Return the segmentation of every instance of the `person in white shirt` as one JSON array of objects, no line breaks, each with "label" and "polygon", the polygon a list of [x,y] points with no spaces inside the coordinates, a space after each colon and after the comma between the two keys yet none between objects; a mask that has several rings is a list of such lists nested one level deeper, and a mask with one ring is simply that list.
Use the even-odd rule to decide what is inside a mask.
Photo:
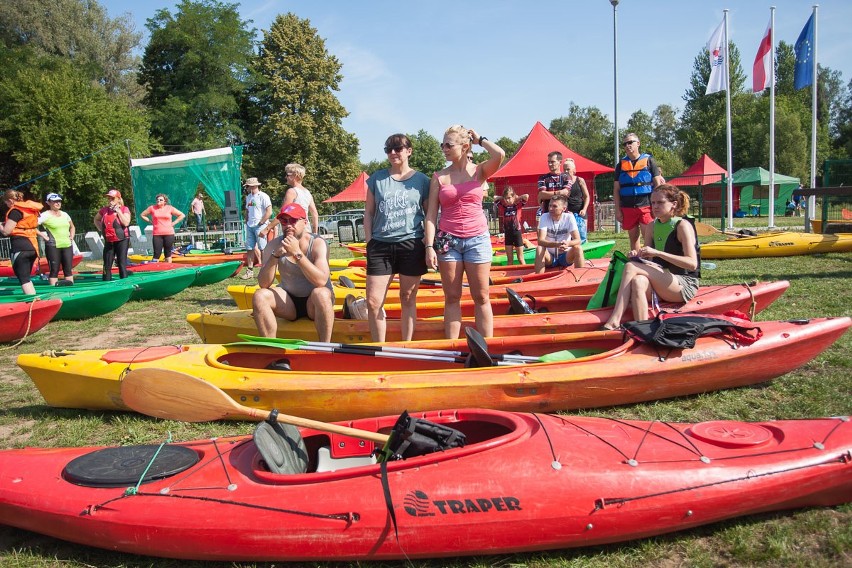
[{"label": "person in white shirt", "polygon": [[551,197],[548,212],[540,217],[538,231],[538,239],[535,263],[535,273],[543,273],[546,267],[553,266],[569,267],[572,263],[579,268],[583,266],[585,262],[579,231],[573,213],[567,211],[567,195],[558,194]]},{"label": "person in white shirt", "polygon": [[261,182],[255,177],[248,178],[244,185],[249,191],[245,198],[246,210],[245,241],[246,253],[246,270],[240,278],[249,279],[254,277],[253,268],[257,257],[267,244],[267,239],[263,236],[263,232],[266,227],[272,212],[271,200],[268,195],[260,190]]}]

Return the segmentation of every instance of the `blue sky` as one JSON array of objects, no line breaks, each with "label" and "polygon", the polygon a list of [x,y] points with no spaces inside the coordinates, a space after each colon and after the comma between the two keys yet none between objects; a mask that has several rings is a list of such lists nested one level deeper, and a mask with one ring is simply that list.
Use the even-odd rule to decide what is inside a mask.
[{"label": "blue sky", "polygon": [[[516,140],[527,134],[537,120],[547,125],[554,118],[565,115],[572,101],[581,106],[595,106],[613,118],[613,10],[609,0],[528,0],[523,2],[508,0],[428,0],[421,2],[375,0],[246,0],[239,3],[241,16],[260,32],[268,28],[277,14],[291,12],[309,20],[326,42],[327,49],[343,63],[343,82],[337,96],[350,114],[343,126],[361,140],[361,160],[383,159],[382,146],[389,133],[425,130],[439,139],[447,126],[460,122],[495,140],[504,135]],[[776,40],[793,44],[812,12],[814,2],[786,0],[765,3],[752,0],[705,1],[689,0],[621,0],[618,7],[618,115],[620,127],[638,108],[650,113],[661,103],[681,108],[694,61],[728,8],[730,39],[739,47],[748,78],[757,48],[769,20],[771,5],[775,5]],[[852,36],[849,32],[852,4],[849,0],[821,0],[818,12],[818,61],[841,73],[845,85],[852,79]],[[138,30],[147,34],[144,23],[161,7],[174,12],[174,0],[101,0],[112,18],[130,12]]]}]

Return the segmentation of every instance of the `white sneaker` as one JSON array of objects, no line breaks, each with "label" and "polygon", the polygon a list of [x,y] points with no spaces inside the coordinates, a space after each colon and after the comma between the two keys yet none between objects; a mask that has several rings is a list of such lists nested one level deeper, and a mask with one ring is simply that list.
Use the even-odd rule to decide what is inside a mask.
[{"label": "white sneaker", "polygon": [[254,278],[253,269],[246,269],[246,270],[240,277],[241,279],[246,280]]}]

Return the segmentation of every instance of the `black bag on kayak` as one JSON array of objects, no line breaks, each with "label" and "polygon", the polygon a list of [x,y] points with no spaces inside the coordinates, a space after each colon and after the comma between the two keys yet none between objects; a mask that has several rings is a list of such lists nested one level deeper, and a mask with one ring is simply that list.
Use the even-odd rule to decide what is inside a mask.
[{"label": "black bag on kayak", "polygon": [[660,347],[675,349],[693,349],[699,337],[709,335],[721,336],[734,345],[750,345],[762,337],[762,331],[758,325],[748,320],[738,317],[722,315],[707,316],[703,315],[670,313],[662,312],[653,319],[625,323],[622,326],[630,336],[640,341]]},{"label": "black bag on kayak", "polygon": [[465,435],[461,432],[447,426],[434,423],[427,420],[412,417],[404,410],[394,426],[387,445],[383,452],[389,459],[401,459],[423,455],[458,447],[463,447],[466,442]]}]

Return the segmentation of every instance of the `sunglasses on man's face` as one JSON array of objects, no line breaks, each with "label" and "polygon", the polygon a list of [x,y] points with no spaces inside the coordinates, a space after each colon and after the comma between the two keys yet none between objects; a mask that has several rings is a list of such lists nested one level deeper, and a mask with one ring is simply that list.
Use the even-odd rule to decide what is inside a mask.
[{"label": "sunglasses on man's face", "polygon": [[622,144],[625,146],[628,146],[638,142],[638,140],[628,140],[630,141],[626,141]]}]

